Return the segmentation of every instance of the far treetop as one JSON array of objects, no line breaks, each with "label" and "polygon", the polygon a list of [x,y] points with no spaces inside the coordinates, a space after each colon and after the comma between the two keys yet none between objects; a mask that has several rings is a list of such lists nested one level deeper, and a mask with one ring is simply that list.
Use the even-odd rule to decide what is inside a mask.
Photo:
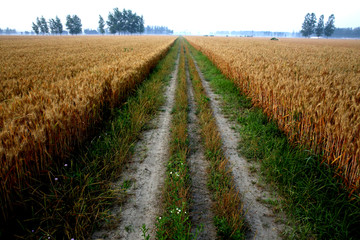
[{"label": "far treetop", "polygon": [[335,18],[334,14],[331,14],[328,19],[328,20],[324,26],[324,15],[320,15],[318,22],[317,21],[315,13],[307,13],[303,22],[302,27],[301,34],[305,37],[309,37],[313,34],[316,34],[317,37],[321,37],[323,34],[327,37],[330,37],[333,33],[335,31],[335,27],[334,22],[335,22]]}]

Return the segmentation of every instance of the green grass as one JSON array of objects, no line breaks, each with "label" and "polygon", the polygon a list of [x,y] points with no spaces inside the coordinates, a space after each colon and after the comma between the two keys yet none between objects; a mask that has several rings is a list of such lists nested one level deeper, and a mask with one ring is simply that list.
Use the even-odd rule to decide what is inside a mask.
[{"label": "green grass", "polygon": [[215,214],[214,223],[216,227],[218,237],[222,239],[245,239],[247,228],[242,210],[242,205],[238,193],[235,189],[234,181],[231,173],[227,167],[227,159],[222,149],[222,142],[214,116],[210,104],[210,100],[206,93],[199,75],[196,69],[194,62],[187,49],[187,55],[191,80],[194,90],[194,96],[197,103],[197,112],[206,159],[210,162],[209,177],[209,181],[208,185],[213,195],[214,203],[213,207]]},{"label": "green grass", "polygon": [[191,223],[189,219],[189,194],[190,182],[189,169],[187,163],[187,157],[189,149],[189,143],[187,130],[188,114],[188,104],[187,89],[185,69],[185,61],[183,49],[183,45],[181,42],[179,66],[177,79],[178,83],[175,93],[175,101],[172,113],[170,151],[170,158],[167,165],[166,176],[163,193],[163,214],[157,219],[156,228],[156,239],[191,239],[194,237],[191,233]]},{"label": "green grass", "polygon": [[360,201],[358,196],[352,196],[351,200],[343,185],[334,178],[334,171],[321,161],[321,156],[315,155],[300,146],[292,146],[284,135],[273,121],[264,115],[261,109],[252,106],[251,100],[242,94],[240,90],[215,67],[208,58],[193,48],[191,48],[197,62],[216,93],[220,94],[224,100],[224,110],[230,118],[236,121],[242,140],[239,147],[240,152],[250,161],[257,161],[261,163],[261,175],[278,190],[282,197],[281,205],[287,213],[292,230],[283,234],[285,238],[294,239],[360,239]]},{"label": "green grass", "polygon": [[[101,133],[91,140],[69,159],[63,159],[61,164],[54,162],[51,169],[43,173],[40,180],[33,180],[36,184],[29,184],[28,188],[22,190],[22,198],[25,199],[12,221],[0,227],[0,239],[6,239],[22,238],[29,239],[88,239],[98,224],[105,222],[112,222],[114,217],[109,214],[109,210],[116,201],[120,201],[111,186],[112,182],[116,180],[124,164],[131,155],[135,144],[142,130],[146,128],[146,123],[155,116],[158,109],[164,102],[163,91],[173,69],[178,47],[178,40],[168,54],[153,70],[148,79],[135,90],[120,109],[109,109],[110,119],[97,131]],[[124,193],[130,186],[132,181],[124,181],[123,186]]]}]

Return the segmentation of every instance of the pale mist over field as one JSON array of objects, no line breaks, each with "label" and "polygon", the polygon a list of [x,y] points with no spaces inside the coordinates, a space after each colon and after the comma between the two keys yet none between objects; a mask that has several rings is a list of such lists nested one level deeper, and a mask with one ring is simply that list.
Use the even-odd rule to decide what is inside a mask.
[{"label": "pale mist over field", "polygon": [[217,1],[201,0],[184,0],[180,1],[158,0],[149,1],[145,0],[106,0],[102,1],[74,0],[53,1],[49,0],[20,0],[16,1],[1,1],[0,6],[1,11],[0,20],[0,28],[4,29],[8,27],[20,31],[31,31],[31,24],[38,17],[43,16],[47,19],[59,17],[64,24],[68,15],[77,14],[81,19],[84,28],[97,29],[100,14],[106,21],[109,13],[116,7],[120,9],[130,9],[139,15],[143,15],[145,22],[145,26],[166,26],[176,33],[207,34],[217,31],[270,31],[299,32],[306,13],[315,13],[317,17],[324,14],[326,20],[333,13],[336,18],[335,26],[342,28],[355,28],[360,26],[360,1],[356,0],[322,0],[318,1],[306,0],[289,1],[285,0],[258,0],[250,1],[228,0]]}]

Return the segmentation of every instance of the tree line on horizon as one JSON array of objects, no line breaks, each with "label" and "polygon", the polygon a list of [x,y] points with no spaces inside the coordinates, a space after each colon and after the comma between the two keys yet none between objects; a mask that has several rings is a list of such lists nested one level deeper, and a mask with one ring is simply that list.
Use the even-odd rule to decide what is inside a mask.
[{"label": "tree line on horizon", "polygon": [[5,29],[1,29],[0,27],[0,34],[16,34],[17,33],[16,29],[12,29],[8,27]]},{"label": "tree line on horizon", "polygon": [[[60,35],[64,32],[62,23],[58,16],[57,15],[55,19],[49,19],[49,21],[45,21],[47,20],[42,16],[41,18],[37,17],[36,22],[32,22],[32,28],[33,30],[37,35],[41,33],[42,34],[60,34]],[[82,28],[81,19],[76,15],[72,15],[74,16],[67,15],[66,20],[66,26],[69,31],[70,34],[78,34],[82,33]]]},{"label": "tree line on horizon", "polygon": [[164,26],[147,26],[145,29],[145,33],[148,34],[165,34],[165,35],[169,34],[173,34],[173,30],[168,29],[168,27]]},{"label": "tree line on horizon", "polygon": [[301,34],[305,37],[309,37],[313,34],[314,34],[318,37],[322,37],[320,36],[324,35],[327,37],[329,37],[334,33],[335,29],[335,18],[334,13],[330,15],[325,25],[324,20],[324,15],[321,15],[317,21],[315,13],[307,13],[303,22],[302,27]]},{"label": "tree line on horizon", "polygon": [[[103,34],[107,33],[112,34],[133,34],[137,33],[141,34],[145,32],[147,34],[173,34],[173,31],[166,27],[160,26],[148,26],[145,30],[143,16],[139,16],[131,10],[123,9],[121,12],[118,8],[114,8],[113,12],[109,12],[108,16],[108,20],[106,22],[101,15],[99,15],[98,28],[97,30],[87,29],[84,30],[85,34]],[[37,17],[36,21],[32,23],[32,27],[33,31],[37,34],[60,34],[64,33],[63,25],[57,15],[55,19],[49,19],[48,21],[43,17]],[[66,28],[68,29],[69,33],[73,35],[82,33],[82,28],[81,19],[76,15],[71,16],[69,14],[66,18]],[[108,28],[104,29],[107,24]]]}]

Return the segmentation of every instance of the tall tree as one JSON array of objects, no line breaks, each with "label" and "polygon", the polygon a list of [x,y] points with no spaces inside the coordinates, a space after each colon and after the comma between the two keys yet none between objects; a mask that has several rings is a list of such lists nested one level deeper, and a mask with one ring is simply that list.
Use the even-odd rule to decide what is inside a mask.
[{"label": "tall tree", "polygon": [[317,37],[319,37],[323,35],[324,31],[324,15],[321,15],[319,18],[317,25],[315,29],[315,33]]},{"label": "tall tree", "polygon": [[76,15],[74,15],[73,18],[74,26],[75,34],[79,34],[82,33],[82,26],[81,19]]},{"label": "tall tree", "polygon": [[42,34],[46,34],[49,33],[49,27],[48,27],[46,19],[42,16],[40,19],[40,29]]},{"label": "tall tree", "polygon": [[116,20],[114,16],[110,13],[109,14],[107,24],[109,26],[109,30],[111,34],[115,34],[117,31]]},{"label": "tall tree", "polygon": [[73,20],[71,16],[69,15],[67,15],[66,20],[66,24],[65,22],[66,27],[69,31],[70,34],[74,34],[73,31]]},{"label": "tall tree", "polygon": [[128,33],[132,34],[138,32],[144,32],[144,21],[142,15],[141,17],[134,13],[130,10],[123,9],[122,13],[118,8],[115,8],[113,13],[110,12],[108,16],[108,21],[106,22],[109,27],[110,33],[114,34],[117,33]]},{"label": "tall tree", "polygon": [[39,33],[39,26],[33,22],[32,23],[32,28],[34,32],[38,35]]},{"label": "tall tree", "polygon": [[39,17],[37,17],[36,21],[36,25],[37,25],[39,29],[39,34],[41,31],[41,22]]},{"label": "tall tree", "polygon": [[135,14],[133,14],[131,10],[129,10],[128,19],[127,18],[128,22],[128,27],[127,31],[131,34],[138,32],[138,27],[139,17]]},{"label": "tall tree", "polygon": [[67,19],[66,23],[67,29],[68,29],[70,34],[78,34],[82,33],[82,27],[81,20],[77,15],[73,15],[72,18],[69,14],[66,19]]},{"label": "tall tree", "polygon": [[38,32],[42,34],[44,34],[49,33],[49,29],[45,18],[42,16],[41,18],[37,17],[36,22],[36,23],[37,24],[33,23],[33,29],[35,32],[34,26],[35,24],[38,28]]},{"label": "tall tree", "polygon": [[143,16],[141,16],[139,20],[139,27],[138,32],[140,33],[144,33],[145,32],[144,21]]},{"label": "tall tree", "polygon": [[50,31],[52,34],[58,34],[58,30],[57,25],[55,19],[49,19],[49,23]]},{"label": "tall tree", "polygon": [[131,32],[131,18],[132,12],[131,10],[127,10],[123,9],[123,14],[122,12],[123,17],[123,21],[122,22],[124,23],[123,28],[124,29],[122,29],[124,33],[128,32],[127,33]]},{"label": "tall tree", "polygon": [[304,21],[302,25],[302,29],[301,31],[302,35],[306,37],[310,37],[310,35],[314,33],[316,21],[316,17],[315,13],[307,13],[305,17]]},{"label": "tall tree", "polygon": [[63,32],[63,23],[62,25],[61,21],[57,15],[55,19],[55,20],[57,28],[58,33],[61,35]]},{"label": "tall tree", "polygon": [[330,37],[333,33],[335,31],[335,27],[334,22],[335,24],[335,18],[334,14],[331,14],[329,17],[324,29],[324,33],[326,37]]},{"label": "tall tree", "polygon": [[104,20],[101,15],[99,15],[99,23],[98,21],[99,25],[99,32],[102,34],[106,33],[105,32],[105,28],[104,30],[105,24]]},{"label": "tall tree", "polygon": [[122,12],[120,12],[118,8],[114,8],[113,11],[113,13],[110,12],[108,16],[108,19],[107,24],[109,27],[109,29],[110,33],[114,34],[118,32],[120,34],[123,30],[123,24],[124,26],[123,20],[123,16]]}]

